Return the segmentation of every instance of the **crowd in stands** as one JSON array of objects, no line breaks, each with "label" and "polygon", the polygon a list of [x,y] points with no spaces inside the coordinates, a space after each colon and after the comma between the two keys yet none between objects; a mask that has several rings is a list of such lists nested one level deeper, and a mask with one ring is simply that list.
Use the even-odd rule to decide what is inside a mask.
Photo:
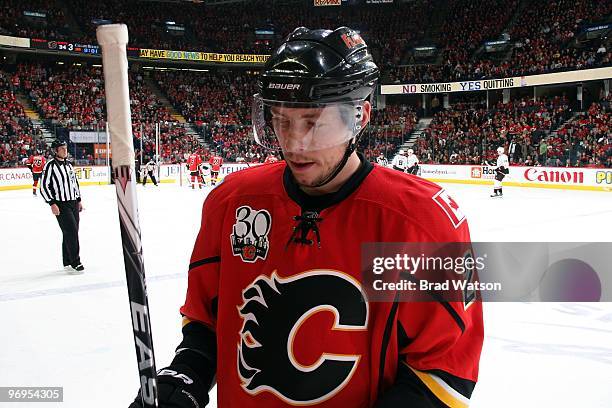
[{"label": "crowd in stands", "polygon": [[[171,4],[114,0],[92,4],[78,0],[69,0],[70,7],[80,25],[87,34],[86,41],[95,41],[95,20],[101,19],[126,23],[130,29],[130,45],[145,48],[210,51],[232,53],[269,53],[275,41],[257,41],[254,31],[258,28],[273,28],[277,39],[283,38],[295,28],[301,26],[312,28],[333,28],[344,25],[356,26],[371,41],[371,45],[378,48],[382,60],[397,64],[408,41],[424,34],[428,15],[434,11],[434,1],[423,1],[418,3],[334,8],[333,12],[326,7],[313,7],[312,1],[272,2],[261,0],[235,4],[208,6],[204,4]],[[164,26],[168,20],[185,28],[184,35],[170,35]]]},{"label": "crowd in stands", "polygon": [[373,161],[381,154],[390,159],[413,130],[417,122],[417,117],[415,111],[411,106],[403,105],[386,105],[385,108],[372,111],[371,122],[365,130],[360,140],[360,151],[363,152],[366,158]]},{"label": "crowd in stands", "polygon": [[[23,132],[31,135],[35,133],[28,119],[23,116],[23,108],[15,101],[14,92],[20,91],[29,99],[47,125],[61,127],[71,130],[97,130],[104,131],[106,125],[105,116],[104,82],[101,68],[76,65],[46,65],[21,63],[13,73],[3,72],[3,108],[11,113],[11,117],[20,119],[9,120],[3,116],[1,121],[6,129],[21,128]],[[159,155],[166,161],[181,161],[183,153],[192,151],[200,144],[195,137],[186,135],[186,131],[183,126],[175,126],[170,112],[146,84],[142,74],[129,72],[131,111],[135,145],[139,147],[140,143],[139,138],[143,137],[143,150],[148,155],[154,155],[155,124],[161,123],[161,141],[163,148]],[[91,150],[71,145],[68,149],[79,164],[94,164],[96,159]],[[21,145],[29,146],[31,138],[22,137]],[[43,145],[38,147],[44,150],[47,147]]]},{"label": "crowd in stands", "polygon": [[[356,7],[313,7],[311,1],[272,2],[260,0],[236,4],[216,5],[113,0],[102,2],[86,2],[82,0],[63,0],[62,5],[71,13],[78,25],[71,31],[84,34],[71,40],[96,44],[95,31],[98,20],[126,23],[130,29],[130,46],[145,48],[234,53],[266,54],[293,29],[300,26],[334,28],[345,24],[359,30],[369,44],[378,63],[384,70],[384,82],[441,82],[502,77],[611,65],[612,53],[607,44],[601,42],[582,48],[571,46],[570,42],[589,23],[603,20],[612,13],[612,2],[605,0],[557,0],[546,2],[535,0],[447,0],[441,3],[430,0],[406,3],[363,5]],[[36,0],[25,2],[7,0],[0,7],[0,33],[52,39],[65,39],[70,30],[65,13],[56,0]],[[504,32],[508,35],[512,49],[506,58],[495,60],[477,52],[485,41],[499,39]],[[416,65],[409,52],[423,41],[433,42],[441,52],[440,63]],[[46,24],[29,24],[23,16],[24,10],[35,10],[47,13]],[[277,35],[267,39],[257,38],[254,30],[258,28],[272,28]],[[181,36],[166,28],[167,21],[186,29]],[[432,21],[440,24],[439,29],[432,27]],[[436,19],[438,15],[445,15],[441,22]]]},{"label": "crowd in stands", "polygon": [[[187,156],[193,152],[197,152],[201,154],[205,154],[204,150],[197,139],[193,136],[187,134],[187,130],[184,125],[177,123],[169,123],[164,122],[159,126],[160,138],[160,147],[159,151],[160,157],[160,161],[164,163],[180,163],[184,162]],[[146,123],[142,125],[134,128],[134,143],[136,151],[136,155],[139,157],[142,145],[143,160],[153,159],[156,155],[155,144],[155,123]]]},{"label": "crowd in stands", "polygon": [[[497,146],[505,146],[513,164],[610,166],[610,97],[602,99],[574,118],[573,105],[564,97],[528,98],[499,103],[488,109],[483,101],[465,96],[449,109],[440,109],[415,145],[415,151],[424,163],[480,164],[495,157]],[[188,135],[186,126],[171,123],[171,115],[150,89],[142,74],[131,72],[130,77],[135,144],[149,158],[155,155],[155,123],[162,123],[160,157],[163,162],[183,162],[186,154],[194,152],[207,156],[214,152],[220,155],[228,162],[236,161],[261,162],[268,152],[254,142],[252,137],[250,111],[256,76],[247,72],[219,72],[155,71],[151,78],[168,97],[173,106],[190,122],[201,129],[208,145],[205,149],[196,138]],[[21,90],[39,110],[43,118],[70,129],[104,128],[105,109],[101,68],[72,65],[50,66],[19,64],[14,73],[2,72],[2,125],[0,156],[2,165],[17,165],[37,147],[35,143],[36,132],[13,93]],[[384,108],[374,110],[370,124],[361,137],[360,149],[371,161],[381,154],[391,157],[414,128],[417,118],[414,107],[388,103]],[[74,157],[84,163],[93,163],[95,159],[90,151],[81,146],[69,149]]]},{"label": "crowd in stands", "polygon": [[[571,42],[587,25],[603,20],[612,13],[612,3],[606,0],[558,0],[547,2],[532,0],[520,6],[517,0],[500,1],[495,8],[496,0],[466,1],[466,8],[486,9],[497,15],[493,17],[488,13],[449,13],[451,20],[443,27],[440,43],[443,48],[443,62],[439,65],[414,65],[392,68],[390,74],[390,82],[441,82],[519,76],[566,70],[591,68],[599,66],[610,66],[612,62],[612,50],[606,47],[606,40],[594,41],[582,48],[573,46]],[[509,58],[498,61],[493,61],[485,56],[473,57],[474,52],[486,40],[497,40],[505,28],[509,28],[509,37],[512,48]],[[505,27],[514,12],[518,12],[511,27]],[[458,0],[455,5],[459,7],[464,0]],[[456,16],[466,16],[457,21]],[[481,22],[478,16],[483,16]]]},{"label": "crowd in stands", "polygon": [[96,129],[96,127],[104,128],[104,89],[101,68],[69,65],[44,66],[37,64],[20,64],[15,75],[20,81],[23,92],[27,95],[42,117],[51,124],[73,129]]},{"label": "crowd in stands", "polygon": [[465,103],[458,103],[448,109],[438,112],[422,137],[418,139],[415,145],[415,151],[424,163],[481,164],[494,161],[497,156],[496,149],[500,146],[506,148],[511,164],[526,165],[559,166],[609,166],[612,153],[610,129],[612,125],[610,113],[610,98],[593,104],[585,114],[572,118],[573,112],[566,97],[540,98],[536,101],[525,99],[505,103],[499,103],[492,109],[486,110],[483,104]]},{"label": "crowd in stands", "polygon": [[158,85],[166,94],[171,102],[187,120],[199,126],[213,126],[238,125],[250,122],[250,113],[252,96],[255,92],[256,76],[241,72],[215,73],[180,71],[158,71],[152,74]]},{"label": "crowd in stands", "polygon": [[[267,53],[296,26],[333,28],[344,24],[359,30],[370,46],[377,62],[382,69],[384,82],[432,82],[514,76],[611,65],[612,52],[609,42],[593,41],[584,47],[574,46],[573,41],[591,22],[604,21],[612,12],[612,3],[605,0],[446,0],[442,3],[431,0],[407,3],[364,5],[357,7],[313,7],[311,1],[270,2],[263,0],[225,5],[110,0],[105,2],[85,2],[81,0],[34,0],[26,2],[7,0],[0,6],[0,34],[63,40],[68,35],[84,35],[79,41],[95,43],[96,19],[127,23],[130,30],[130,45],[149,48],[244,53]],[[438,113],[416,146],[425,162],[479,163],[494,158],[497,144],[512,148],[511,157],[514,163],[537,163],[543,165],[609,165],[610,101],[605,99],[594,104],[582,115],[569,121],[573,113],[568,100],[561,98],[545,98],[534,102],[528,99],[495,105],[491,110],[476,102],[460,102]],[[2,139],[0,163],[17,163],[23,154],[6,148],[12,142],[29,147],[32,141],[23,134],[35,132],[14,95],[21,91],[48,124],[73,130],[103,129],[105,125],[104,83],[101,68],[76,64],[47,65],[20,63],[14,71],[2,73]],[[151,77],[179,113],[200,130],[209,146],[226,160],[262,161],[266,154],[251,138],[251,100],[255,91],[256,73],[244,71],[209,72],[155,71]],[[153,124],[163,122],[161,157],[165,161],[182,161],[186,152],[206,150],[180,126],[169,124],[173,119],[169,110],[151,90],[142,74],[130,71],[131,104],[136,145],[142,137],[144,154],[153,155]],[[416,116],[413,109],[399,105],[389,105],[374,112],[371,124],[361,138],[360,146],[370,160],[382,153],[391,156],[414,127]],[[415,65],[408,52],[424,39],[433,40],[440,50],[440,64]],[[479,51],[484,41],[497,39],[506,34],[512,47],[504,58],[491,59]],[[255,28],[273,28],[279,36],[264,40],[255,36]],[[171,35],[165,27],[168,20],[185,27],[185,35]],[[46,14],[45,25],[24,17],[24,10]],[[91,152],[76,148],[73,154],[80,160],[92,160]],[[75,20],[79,27],[68,25]]]},{"label": "crowd in stands", "polygon": [[259,146],[254,144],[250,132],[252,96],[256,91],[256,77],[250,74],[237,72],[225,73],[204,73],[183,71],[175,72],[155,72],[154,77],[161,89],[165,92],[172,103],[186,119],[202,129],[212,149],[216,151],[227,161],[233,161],[240,156],[247,161],[257,161],[265,159],[265,153]]},{"label": "crowd in stands", "polygon": [[18,102],[14,93],[10,74],[0,70],[0,167],[11,167],[22,165],[24,160],[31,156],[38,150],[45,151],[47,146],[40,141],[41,133],[39,129],[35,129],[32,123],[26,116],[23,106]]},{"label": "crowd in stands", "polygon": [[[74,130],[81,129],[105,129],[105,113],[104,82],[101,68],[76,65],[66,65],[44,66],[37,64],[20,64],[13,78],[20,83],[23,90],[39,111],[42,117],[52,124]],[[143,75],[130,72],[129,76],[132,120],[136,124],[171,120],[170,113],[144,83]]]},{"label": "crowd in stands", "polygon": [[551,143],[556,154],[549,159],[547,165],[563,165],[612,168],[612,93],[607,97],[598,102],[593,102],[584,113],[580,114],[567,123],[560,127]]},{"label": "crowd in stands", "polygon": [[[67,39],[70,34],[70,30],[64,10],[53,0],[30,0],[26,1],[14,0],[3,0],[0,4],[0,35],[6,35],[29,38],[44,38],[60,40]],[[41,15],[39,16],[26,16],[24,13]]]}]

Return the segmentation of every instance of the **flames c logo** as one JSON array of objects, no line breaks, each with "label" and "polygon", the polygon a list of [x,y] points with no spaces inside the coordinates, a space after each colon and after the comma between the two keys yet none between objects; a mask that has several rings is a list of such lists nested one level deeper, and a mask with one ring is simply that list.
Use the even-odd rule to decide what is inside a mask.
[{"label": "flames c logo", "polygon": [[237,355],[237,369],[244,390],[252,396],[266,390],[290,405],[307,405],[319,403],[333,397],[349,382],[359,363],[360,355],[340,355],[323,352],[314,364],[305,367],[297,361],[293,352],[293,345],[301,325],[315,314],[323,310],[332,312],[335,318],[332,330],[365,330],[368,322],[368,305],[363,296],[358,282],[348,275],[336,271],[314,270],[286,278],[281,278],[274,272],[271,277],[260,276],[242,292],[243,303],[238,311],[243,321]]}]

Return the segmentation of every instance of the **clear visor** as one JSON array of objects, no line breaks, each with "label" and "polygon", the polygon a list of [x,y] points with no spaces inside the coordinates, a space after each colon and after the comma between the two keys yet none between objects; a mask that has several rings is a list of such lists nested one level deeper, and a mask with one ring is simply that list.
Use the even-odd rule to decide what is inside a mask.
[{"label": "clear visor", "polygon": [[259,94],[255,94],[253,103],[252,116],[254,135],[256,142],[266,148],[277,150],[282,149],[283,152],[308,152],[326,149],[344,144],[356,136],[362,128],[363,112],[363,101],[326,104],[311,104],[288,102],[264,101]]}]

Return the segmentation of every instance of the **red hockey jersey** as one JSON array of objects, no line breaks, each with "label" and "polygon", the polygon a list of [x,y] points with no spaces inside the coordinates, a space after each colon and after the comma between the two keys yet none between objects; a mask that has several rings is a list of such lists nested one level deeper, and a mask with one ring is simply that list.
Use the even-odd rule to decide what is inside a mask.
[{"label": "red hockey jersey", "polygon": [[33,173],[42,173],[45,165],[46,161],[45,157],[41,155],[33,155],[35,156],[30,156],[27,163],[28,167],[32,170]]},{"label": "red hockey jersey", "polygon": [[193,172],[197,172],[199,171],[199,167],[202,162],[201,156],[198,154],[194,153],[189,156],[187,160],[187,164],[189,171]]},{"label": "red hockey jersey", "polygon": [[[360,250],[363,242],[470,242],[467,221],[454,201],[437,185],[416,177],[364,162],[358,172],[336,193],[316,198],[306,196],[296,185],[284,162],[259,166],[230,175],[211,192],[204,203],[201,228],[192,254],[186,301],[180,312],[186,319],[203,323],[217,334],[217,394],[219,407],[266,408],[312,405],[334,408],[372,407],[383,392],[394,385],[399,366],[408,367],[417,387],[452,406],[467,406],[471,392],[452,386],[465,381],[473,385],[477,379],[479,358],[483,339],[482,304],[475,301],[467,310],[462,302],[383,303],[367,302],[361,278]],[[297,219],[306,207],[319,208],[316,231],[307,232],[312,244],[292,242],[294,227],[301,228]],[[415,406],[408,400],[402,406]]]},{"label": "red hockey jersey", "polygon": [[212,167],[211,171],[214,172],[219,172],[221,167],[223,163],[223,161],[222,157],[218,156],[212,156],[209,161],[209,163]]}]

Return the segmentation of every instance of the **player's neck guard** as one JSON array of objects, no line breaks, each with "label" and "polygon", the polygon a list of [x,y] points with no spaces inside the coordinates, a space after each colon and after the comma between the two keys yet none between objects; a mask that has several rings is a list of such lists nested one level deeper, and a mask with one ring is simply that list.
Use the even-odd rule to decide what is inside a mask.
[{"label": "player's neck guard", "polygon": [[320,211],[339,203],[345,199],[357,189],[372,170],[374,166],[359,152],[357,153],[361,163],[356,172],[342,185],[338,191],[331,193],[318,196],[312,196],[305,193],[299,186],[295,180],[289,168],[285,168],[283,179],[284,188],[290,198],[300,206],[304,212],[304,210]]}]

